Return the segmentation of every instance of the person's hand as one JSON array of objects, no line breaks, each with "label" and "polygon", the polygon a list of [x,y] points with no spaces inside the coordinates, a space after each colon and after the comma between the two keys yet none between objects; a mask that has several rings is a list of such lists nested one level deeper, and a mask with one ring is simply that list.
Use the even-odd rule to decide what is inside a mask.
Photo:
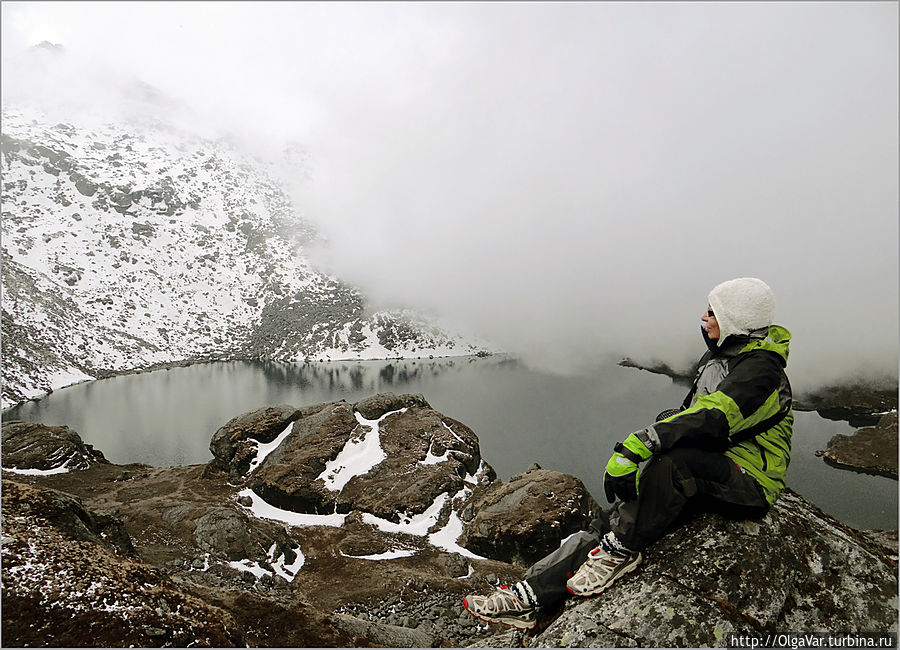
[{"label": "person's hand", "polygon": [[607,463],[606,471],[604,477],[604,490],[610,503],[614,502],[617,497],[626,502],[637,498],[639,491],[640,468],[637,464],[651,457],[652,453],[636,434],[632,433],[626,439],[624,443],[617,442],[615,446],[615,452]]}]

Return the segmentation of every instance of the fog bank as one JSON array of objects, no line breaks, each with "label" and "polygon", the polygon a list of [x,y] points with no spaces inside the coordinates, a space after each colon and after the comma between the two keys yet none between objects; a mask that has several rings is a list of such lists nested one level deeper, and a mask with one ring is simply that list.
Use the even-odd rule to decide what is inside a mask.
[{"label": "fog bank", "polygon": [[[208,134],[223,133],[280,165],[285,145],[303,147],[305,159],[280,166],[299,210],[318,225],[328,242],[311,252],[320,265],[364,289],[379,303],[430,310],[545,369],[574,373],[604,360],[627,355],[685,365],[703,351],[698,322],[710,288],[724,279],[752,275],[764,279],[776,293],[778,321],[794,333],[790,373],[798,389],[856,375],[898,376],[898,79],[897,3],[3,3],[3,101],[40,98],[62,111],[77,105],[96,116],[123,110],[117,88],[135,78],[165,94],[152,109]],[[21,59],[28,47],[43,40],[64,44],[68,63],[44,66],[38,76]]]}]

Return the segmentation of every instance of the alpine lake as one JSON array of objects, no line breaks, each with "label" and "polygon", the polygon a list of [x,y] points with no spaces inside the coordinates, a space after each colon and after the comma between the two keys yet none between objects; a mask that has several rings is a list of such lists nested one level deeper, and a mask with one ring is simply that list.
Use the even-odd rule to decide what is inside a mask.
[{"label": "alpine lake", "polygon": [[[502,355],[481,357],[302,363],[256,362],[213,362],[120,376],[77,384],[4,411],[3,421],[19,420],[71,428],[115,464],[141,463],[156,466],[204,464],[212,458],[208,445],[214,432],[233,417],[268,405],[285,404],[300,407],[342,399],[352,403],[381,392],[421,393],[434,409],[469,426],[479,438],[482,455],[503,481],[535,465],[580,477],[601,505],[606,504],[602,483],[604,469],[615,442],[653,422],[660,411],[680,405],[688,389],[666,377],[612,363],[585,375],[565,376],[530,368],[522,361]],[[834,517],[857,529],[898,529],[898,482],[892,479],[833,468],[816,455],[836,433],[851,434],[855,431],[845,422],[826,420],[816,413],[795,411],[792,458],[786,484]]]}]

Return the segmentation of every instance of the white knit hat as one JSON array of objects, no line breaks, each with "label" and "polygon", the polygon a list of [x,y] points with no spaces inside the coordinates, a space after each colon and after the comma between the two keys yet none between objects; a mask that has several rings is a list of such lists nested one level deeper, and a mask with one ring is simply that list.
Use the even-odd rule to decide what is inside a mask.
[{"label": "white knit hat", "polygon": [[748,334],[752,331],[770,326],[774,323],[775,303],[773,292],[765,282],[756,278],[747,277],[730,280],[719,284],[710,291],[708,301],[720,329],[720,334],[717,345],[721,345],[729,336],[739,334]]}]

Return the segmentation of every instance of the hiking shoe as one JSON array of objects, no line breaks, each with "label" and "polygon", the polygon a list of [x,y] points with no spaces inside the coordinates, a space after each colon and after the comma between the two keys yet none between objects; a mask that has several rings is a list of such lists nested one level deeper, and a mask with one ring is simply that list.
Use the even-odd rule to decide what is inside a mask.
[{"label": "hiking shoe", "polygon": [[631,553],[627,555],[612,554],[604,550],[601,545],[589,552],[587,560],[566,583],[566,587],[572,594],[580,596],[592,596],[600,593],[606,589],[622,576],[635,570],[642,560],[642,556],[640,552]]},{"label": "hiking shoe", "polygon": [[469,595],[463,599],[463,605],[470,614],[484,621],[491,623],[499,622],[523,630],[535,628],[536,622],[536,613],[534,608],[525,604],[506,586],[502,586],[487,596]]}]

